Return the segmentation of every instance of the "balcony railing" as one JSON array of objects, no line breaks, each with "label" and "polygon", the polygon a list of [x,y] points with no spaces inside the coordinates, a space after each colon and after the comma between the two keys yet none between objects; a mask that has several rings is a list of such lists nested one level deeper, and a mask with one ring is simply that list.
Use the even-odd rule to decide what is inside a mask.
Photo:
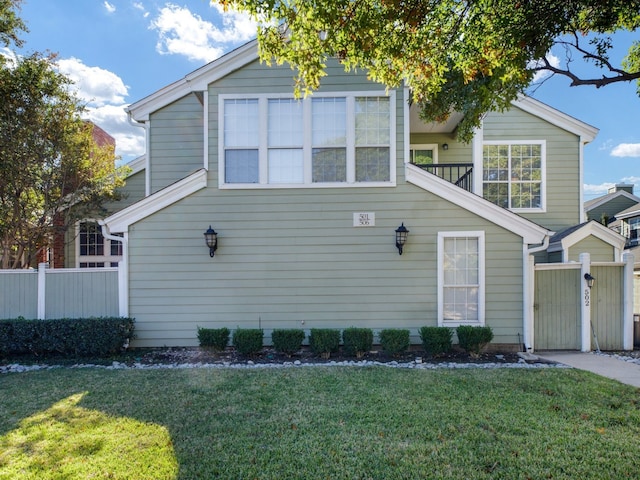
[{"label": "balcony railing", "polygon": [[473,163],[459,163],[437,164],[413,164],[418,167],[447,181],[454,184],[459,187],[471,192],[473,188],[472,182],[473,178],[472,172],[473,170]]}]

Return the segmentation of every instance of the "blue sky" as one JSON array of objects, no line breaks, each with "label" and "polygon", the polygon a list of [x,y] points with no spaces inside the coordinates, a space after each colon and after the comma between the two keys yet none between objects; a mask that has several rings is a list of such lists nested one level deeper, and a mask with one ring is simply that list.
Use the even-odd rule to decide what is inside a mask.
[{"label": "blue sky", "polygon": [[[31,31],[23,36],[26,45],[21,52],[44,51],[58,52],[59,69],[76,81],[79,95],[89,103],[91,119],[116,138],[118,154],[127,162],[144,153],[144,137],[141,129],[128,125],[124,107],[160,89],[254,37],[256,28],[244,16],[223,12],[207,0],[192,0],[180,3],[150,0],[24,0],[20,15]],[[585,148],[585,200],[606,193],[607,188],[616,183],[635,183],[635,194],[640,195],[640,101],[634,84],[611,85],[600,89],[592,87],[570,87],[567,78],[555,77],[542,82],[530,95],[549,105],[600,129],[597,139]],[[636,35],[617,35],[616,40],[623,46],[621,56]],[[563,52],[552,52],[559,57]]]}]

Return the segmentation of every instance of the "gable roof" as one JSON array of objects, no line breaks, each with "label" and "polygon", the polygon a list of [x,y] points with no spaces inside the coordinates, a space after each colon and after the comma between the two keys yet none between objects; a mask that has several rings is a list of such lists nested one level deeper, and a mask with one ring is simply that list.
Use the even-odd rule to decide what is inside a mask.
[{"label": "gable roof", "polygon": [[544,243],[544,238],[554,233],[539,225],[493,203],[479,196],[465,190],[437,176],[424,171],[420,168],[410,164],[405,164],[406,180],[438,196],[504,228],[523,238],[524,242],[531,245]]},{"label": "gable roof", "polygon": [[588,212],[618,198],[623,197],[637,203],[640,202],[640,198],[624,190],[618,190],[618,191],[611,193],[606,194],[602,196],[588,201],[584,203],[585,212]]},{"label": "gable roof", "polygon": [[568,228],[559,232],[550,239],[549,246],[547,250],[549,253],[562,251],[566,257],[570,247],[585,239],[590,236],[597,238],[614,247],[617,256],[623,250],[626,240],[623,236],[617,233],[598,222],[592,220]]},{"label": "gable roof", "polygon": [[616,215],[616,219],[623,219],[630,218],[638,216],[640,216],[640,200],[639,202],[622,211],[617,213]]}]

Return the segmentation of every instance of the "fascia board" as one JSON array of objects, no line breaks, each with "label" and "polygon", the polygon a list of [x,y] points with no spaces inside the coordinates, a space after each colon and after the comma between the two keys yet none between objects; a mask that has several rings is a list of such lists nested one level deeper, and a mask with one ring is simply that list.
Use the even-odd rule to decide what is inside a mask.
[{"label": "fascia board", "polygon": [[553,124],[580,137],[583,143],[588,143],[594,140],[599,131],[599,129],[566,114],[530,97],[522,96],[512,102],[512,104],[526,112],[536,116]]},{"label": "fascia board", "polygon": [[126,233],[129,226],[149,216],[207,186],[207,170],[201,169],[189,176],[141,200],[118,212],[104,219],[104,223],[106,223],[112,233]]},{"label": "fascia board", "polygon": [[150,114],[192,92],[205,91],[210,84],[234,71],[259,58],[257,46],[257,40],[253,40],[222,57],[188,74],[183,78],[130,105],[125,109],[134,120],[141,122],[148,121]]},{"label": "fascia board", "polygon": [[623,196],[633,201],[640,203],[640,198],[626,191],[620,190],[620,191],[610,194],[604,196],[599,200],[589,205],[585,210],[587,212],[599,207],[621,196]]},{"label": "fascia board", "polygon": [[589,236],[593,236],[618,249],[623,249],[626,242],[626,240],[623,236],[604,226],[594,221],[592,221],[564,238],[560,242],[564,251]]},{"label": "fascia board", "polygon": [[553,232],[518,215],[494,204],[478,196],[452,184],[411,164],[405,164],[406,181],[416,185],[491,222],[503,227],[521,237],[526,244],[538,244],[543,243],[545,237],[553,234]]},{"label": "fascia board", "polygon": [[640,216],[640,209],[636,205],[635,209],[619,213],[615,215],[616,219],[626,219],[635,217]]}]

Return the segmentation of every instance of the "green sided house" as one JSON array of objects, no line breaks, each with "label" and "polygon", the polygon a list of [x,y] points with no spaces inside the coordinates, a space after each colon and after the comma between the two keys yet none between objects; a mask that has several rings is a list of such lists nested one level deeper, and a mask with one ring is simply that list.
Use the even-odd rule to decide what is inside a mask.
[{"label": "green sided house", "polygon": [[[140,170],[146,196],[103,220],[105,236],[122,242],[122,313],[136,318],[137,347],[197,345],[197,327],[264,328],[267,341],[273,328],[409,328],[416,344],[421,325],[488,325],[494,330],[494,343],[534,348],[534,263],[545,263],[563,247],[561,240],[552,253],[546,251],[554,234],[585,222],[581,190],[583,146],[594,139],[598,130],[530,98],[520,98],[507,113],[488,115],[470,145],[455,141],[456,115],[446,124],[424,124],[410,104],[407,89],[388,90],[359,73],[346,73],[338,63],[330,65],[321,89],[306,99],[294,99],[290,67],[267,67],[258,60],[256,42],[251,42],[127,108],[131,119],[147,129],[147,150]],[[585,227],[598,234],[598,252],[610,247],[612,261],[620,261],[617,237],[602,234],[596,227]],[[211,227],[217,234],[217,249],[208,248],[203,234]],[[396,230],[404,226],[409,232],[402,248],[397,247]]]}]

